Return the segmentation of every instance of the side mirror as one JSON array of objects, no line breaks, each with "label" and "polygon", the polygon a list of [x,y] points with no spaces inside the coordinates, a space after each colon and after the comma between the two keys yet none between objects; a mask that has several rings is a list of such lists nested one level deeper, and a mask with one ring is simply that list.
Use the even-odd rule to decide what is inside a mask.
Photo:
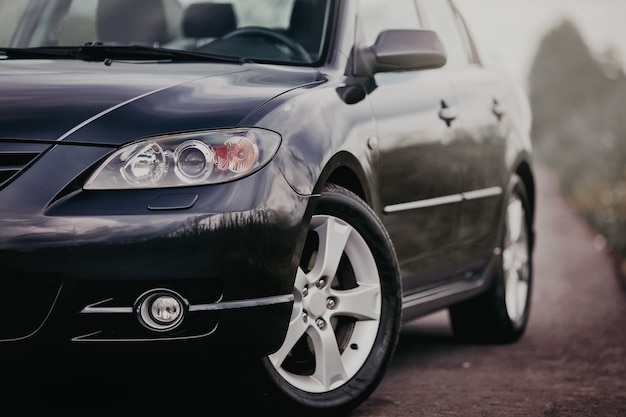
[{"label": "side mirror", "polygon": [[387,30],[380,33],[374,45],[357,51],[355,63],[355,75],[370,76],[380,72],[391,72],[438,68],[444,66],[447,60],[444,46],[435,32],[427,30]]}]

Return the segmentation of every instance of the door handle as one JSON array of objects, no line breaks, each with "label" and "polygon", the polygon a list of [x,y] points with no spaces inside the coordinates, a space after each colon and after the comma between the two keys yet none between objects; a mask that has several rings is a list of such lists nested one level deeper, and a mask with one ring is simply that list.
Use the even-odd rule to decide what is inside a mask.
[{"label": "door handle", "polygon": [[493,100],[492,108],[492,112],[496,117],[498,121],[501,121],[505,114],[505,111],[503,107],[495,97]]},{"label": "door handle", "polygon": [[456,107],[451,107],[443,100],[441,100],[441,108],[439,112],[439,118],[445,121],[447,126],[450,127],[453,121],[457,118],[458,114]]}]

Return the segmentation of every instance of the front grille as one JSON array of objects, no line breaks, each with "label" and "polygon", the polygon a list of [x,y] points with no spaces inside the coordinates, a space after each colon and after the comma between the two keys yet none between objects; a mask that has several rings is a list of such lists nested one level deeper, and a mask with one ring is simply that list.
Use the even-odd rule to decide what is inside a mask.
[{"label": "front grille", "polygon": [[60,275],[0,270],[0,293],[3,299],[3,310],[11,313],[10,317],[4,320],[0,326],[0,341],[23,338],[35,332],[43,323],[50,311],[60,289],[62,280]]},{"label": "front grille", "polygon": [[0,141],[0,189],[7,184],[21,172],[34,162],[39,155],[47,149],[49,145],[45,144],[10,142],[4,142]]}]

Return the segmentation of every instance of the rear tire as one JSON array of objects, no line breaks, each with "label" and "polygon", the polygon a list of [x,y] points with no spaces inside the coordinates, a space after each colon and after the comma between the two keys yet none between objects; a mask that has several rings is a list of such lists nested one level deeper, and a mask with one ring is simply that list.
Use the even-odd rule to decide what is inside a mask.
[{"label": "rear tire", "polygon": [[276,352],[263,360],[263,366],[274,392],[292,408],[300,412],[328,415],[352,410],[368,398],[380,382],[390,362],[398,339],[401,319],[401,287],[398,266],[392,243],[380,220],[360,198],[346,189],[330,184],[323,191],[312,219],[295,281],[294,292],[295,299],[291,320],[283,346]]},{"label": "rear tire", "polygon": [[514,175],[510,181],[506,196],[506,205],[503,219],[502,248],[495,262],[495,268],[489,290],[477,297],[449,307],[450,322],[455,335],[464,341],[483,343],[509,343],[517,341],[523,334],[527,326],[530,310],[532,279],[532,214],[525,185],[519,176]]}]

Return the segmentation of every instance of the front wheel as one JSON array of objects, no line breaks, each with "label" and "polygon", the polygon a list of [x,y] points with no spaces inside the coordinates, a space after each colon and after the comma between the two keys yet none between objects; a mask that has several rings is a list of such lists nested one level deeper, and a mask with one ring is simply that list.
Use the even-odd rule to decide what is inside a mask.
[{"label": "front wheel", "polygon": [[294,292],[295,299],[289,327],[282,348],[262,361],[271,384],[280,396],[299,411],[318,412],[325,414],[350,411],[364,401],[378,385],[390,362],[399,336],[401,309],[401,286],[397,262],[392,244],[380,220],[359,197],[345,189],[334,185],[328,185],[323,191],[312,219],[295,281]]},{"label": "front wheel", "polygon": [[454,334],[461,339],[474,342],[484,342],[505,343],[517,341],[525,331],[529,317],[532,283],[532,214],[526,188],[520,177],[516,175],[511,178],[507,192],[507,197],[503,220],[503,232],[501,253],[496,260],[492,283],[488,291],[477,297],[450,307],[449,312]]}]

